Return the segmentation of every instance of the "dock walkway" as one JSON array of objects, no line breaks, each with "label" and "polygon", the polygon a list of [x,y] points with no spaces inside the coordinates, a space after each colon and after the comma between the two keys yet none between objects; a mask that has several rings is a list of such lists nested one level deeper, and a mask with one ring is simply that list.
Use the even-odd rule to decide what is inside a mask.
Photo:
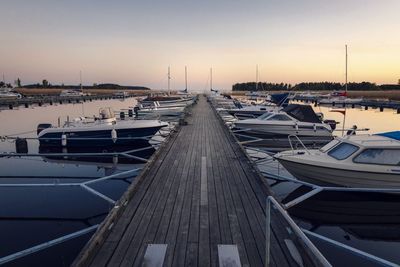
[{"label": "dock walkway", "polygon": [[[135,185],[134,193],[121,214],[110,226],[112,227],[105,236],[104,231],[98,231],[73,264],[80,266],[142,266],[144,257],[149,244],[167,244],[163,266],[219,266],[218,245],[232,244],[237,246],[242,266],[263,266],[265,262],[265,205],[268,189],[226,127],[222,124],[205,97],[200,97],[198,104],[193,107],[192,114],[188,119],[188,125],[182,126],[178,133],[164,146],[149,168]],[[272,220],[271,266],[296,266],[283,241],[288,232],[279,220]]]}]

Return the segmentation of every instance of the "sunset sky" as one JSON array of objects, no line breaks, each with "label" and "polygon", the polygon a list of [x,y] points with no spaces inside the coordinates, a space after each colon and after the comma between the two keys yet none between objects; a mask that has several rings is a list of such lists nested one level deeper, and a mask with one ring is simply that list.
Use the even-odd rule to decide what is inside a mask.
[{"label": "sunset sky", "polygon": [[230,89],[233,83],[255,80],[255,70],[258,63],[260,81],[294,83],[305,81],[333,81],[344,82],[345,44],[349,45],[349,81],[369,81],[379,83],[396,83],[400,77],[400,0],[394,0],[240,0],[227,0],[179,1],[175,0],[109,1],[95,0],[89,1],[25,0],[2,0],[0,20],[0,70],[9,82],[20,76],[22,83],[36,83],[45,78],[54,84],[79,84],[79,70],[83,72],[83,83],[88,84],[108,82],[130,85],[143,85],[156,89],[167,88],[167,67],[171,65],[172,89],[184,89],[184,65],[188,66],[189,89],[200,90],[206,88],[209,81],[209,67],[213,68],[214,88]]}]

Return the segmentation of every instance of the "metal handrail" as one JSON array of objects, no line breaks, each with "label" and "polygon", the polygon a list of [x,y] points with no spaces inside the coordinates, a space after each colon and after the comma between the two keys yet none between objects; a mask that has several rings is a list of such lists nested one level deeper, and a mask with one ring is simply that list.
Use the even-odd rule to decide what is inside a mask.
[{"label": "metal handrail", "polygon": [[292,152],[293,152],[293,156],[294,154],[295,149],[294,149],[292,144],[291,137],[295,137],[303,147],[306,152],[310,155],[311,155],[311,154],[307,148],[297,135],[290,135],[289,134],[288,139]]},{"label": "metal handrail", "polygon": [[271,217],[270,208],[271,210],[271,202],[277,209],[284,218],[298,238],[302,240],[305,245],[315,257],[318,262],[319,262],[321,266],[331,267],[332,266],[329,262],[315,246],[304,233],[299,227],[291,218],[288,214],[286,210],[284,210],[280,204],[276,201],[274,197],[268,195],[266,202],[266,262],[265,260],[266,267],[270,267],[270,247],[271,231],[270,227]]}]

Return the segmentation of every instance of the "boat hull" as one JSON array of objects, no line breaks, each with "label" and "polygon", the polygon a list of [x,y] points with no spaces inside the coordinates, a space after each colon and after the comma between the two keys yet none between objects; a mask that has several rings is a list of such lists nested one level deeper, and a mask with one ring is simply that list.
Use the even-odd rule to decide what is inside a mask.
[{"label": "boat hull", "polygon": [[320,165],[314,165],[301,163],[281,158],[277,158],[282,165],[294,176],[299,179],[311,183],[323,185],[337,185],[349,187],[366,188],[400,188],[400,174],[392,173],[377,173],[362,171],[356,171],[343,169],[331,168]]},{"label": "boat hull", "polygon": [[[300,130],[298,131],[290,129],[286,127],[269,127],[269,131],[261,130],[256,130],[240,128],[232,128],[240,142],[246,142],[246,145],[252,146],[263,147],[267,148],[268,150],[279,151],[286,150],[291,147],[289,140],[289,135],[296,135],[302,142],[307,148],[318,148],[323,146],[333,140],[333,138],[329,131],[319,132],[315,132],[311,130]],[[296,138],[292,137],[290,140],[294,148],[302,148],[302,146]]]},{"label": "boat hull", "polygon": [[137,148],[149,146],[149,140],[158,130],[165,125],[160,125],[160,126],[141,128],[133,128],[115,129],[117,134],[117,139],[113,141],[111,133],[112,129],[107,129],[84,131],[77,131],[72,128],[63,129],[63,131],[47,133],[39,137],[40,146],[62,146],[62,135],[66,134],[66,142],[65,147],[96,147],[118,146],[125,145],[137,147]]}]

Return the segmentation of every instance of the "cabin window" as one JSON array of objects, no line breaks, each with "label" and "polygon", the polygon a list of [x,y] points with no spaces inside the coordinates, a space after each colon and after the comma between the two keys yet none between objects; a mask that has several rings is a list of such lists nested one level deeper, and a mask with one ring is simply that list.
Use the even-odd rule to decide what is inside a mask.
[{"label": "cabin window", "polygon": [[341,143],[329,151],[328,154],[329,155],[334,158],[338,160],[342,160],[347,158],[356,152],[359,148],[360,147],[344,142]]},{"label": "cabin window", "polygon": [[371,164],[392,165],[400,165],[400,149],[367,149],[362,152],[356,157],[355,157],[353,161],[357,163]]},{"label": "cabin window", "polygon": [[282,121],[291,121],[291,119],[287,116],[282,114],[278,114],[273,116],[272,116],[267,119],[267,120]]}]

